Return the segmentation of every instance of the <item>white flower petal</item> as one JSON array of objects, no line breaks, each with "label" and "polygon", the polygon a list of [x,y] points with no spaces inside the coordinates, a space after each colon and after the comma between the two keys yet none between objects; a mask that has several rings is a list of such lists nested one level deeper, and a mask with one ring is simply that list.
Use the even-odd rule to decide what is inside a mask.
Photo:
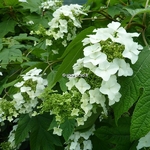
[{"label": "white flower petal", "polygon": [[117,83],[116,77],[114,74],[113,77],[112,75],[108,81],[102,81],[101,87],[100,88],[100,92],[109,96],[107,97],[112,100],[113,99],[114,99],[116,94],[119,92],[121,86]]},{"label": "white flower petal", "polygon": [[81,77],[75,85],[76,89],[77,88],[82,95],[86,90],[90,89],[91,86],[85,81],[86,80],[82,78]]},{"label": "white flower petal", "polygon": [[96,43],[96,44],[85,47],[83,51],[84,51],[84,55],[87,56],[91,55],[92,53],[99,52],[101,49],[101,47],[99,43]]}]

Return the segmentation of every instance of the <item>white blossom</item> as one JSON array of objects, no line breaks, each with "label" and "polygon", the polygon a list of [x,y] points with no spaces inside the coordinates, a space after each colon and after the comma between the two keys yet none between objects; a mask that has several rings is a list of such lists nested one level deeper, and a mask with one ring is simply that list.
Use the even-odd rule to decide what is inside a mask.
[{"label": "white blossom", "polygon": [[22,86],[20,89],[21,92],[27,92],[31,90],[31,87],[28,87]]},{"label": "white blossom", "polygon": [[81,77],[75,85],[76,89],[77,88],[82,95],[86,90],[90,89],[90,85],[87,83],[85,79],[82,78]]},{"label": "white blossom", "polygon": [[52,44],[52,40],[46,39],[46,46],[51,46]]},{"label": "white blossom", "polygon": [[80,118],[75,119],[77,120],[77,122],[78,126],[83,125],[84,125],[84,118],[82,117]]},{"label": "white blossom", "polygon": [[87,56],[84,57],[83,62],[85,64],[89,62],[90,62],[95,66],[104,62],[108,59],[107,58],[106,54],[105,54],[101,52],[97,52],[93,53],[91,55]]},{"label": "white blossom", "polygon": [[104,63],[99,64],[99,65],[94,71],[95,74],[100,77],[105,81],[108,81],[111,75],[114,75],[117,71],[119,67],[118,66],[118,65],[111,63],[107,61],[102,62]]},{"label": "white blossom", "polygon": [[138,149],[136,150],[139,150],[145,147],[150,147],[150,132],[148,132],[144,137],[140,138],[138,144],[136,148]]},{"label": "white blossom", "polygon": [[25,102],[23,97],[21,93],[17,93],[13,95],[14,100],[16,104],[15,107],[16,109],[20,109],[18,108],[22,106],[20,105],[23,104]]},{"label": "white blossom", "polygon": [[26,82],[22,81],[21,82],[17,82],[14,86],[16,87],[20,87],[24,85],[23,84]]},{"label": "white blossom", "polygon": [[54,11],[62,5],[62,1],[60,0],[48,0],[42,3],[40,3],[42,4],[38,7],[44,10],[42,11],[49,10],[53,10]]},{"label": "white blossom", "polygon": [[90,104],[90,98],[85,92],[82,96],[81,101],[82,102],[81,107],[84,111],[85,113],[83,119],[84,119],[84,123],[87,119],[87,118],[91,116],[92,115],[92,111],[91,113],[93,106],[94,105]]},{"label": "white blossom", "polygon": [[70,77],[68,83],[67,81],[66,85],[68,88],[68,90],[72,90],[71,89],[77,82],[77,78],[74,78]]},{"label": "white blossom", "polygon": [[131,67],[130,68],[130,64],[125,62],[125,60],[117,58],[116,57],[113,61],[114,64],[118,65],[119,69],[118,70],[118,76],[132,76],[133,75],[133,71]]},{"label": "white blossom", "polygon": [[102,95],[98,88],[93,89],[95,90],[91,90],[89,91],[90,97],[90,102],[91,104],[96,103],[97,104],[101,104],[102,107],[106,106],[105,105],[105,100],[106,100],[104,96],[105,95]]},{"label": "white blossom", "polygon": [[[83,9],[81,5],[73,4],[69,5],[64,5],[60,7],[54,11],[52,20],[48,23],[49,27],[49,28],[46,32],[46,34],[55,40],[61,39],[62,40],[62,44],[65,48],[67,46],[68,42],[74,38],[75,38],[77,29],[75,28],[79,28],[81,27],[81,23],[80,18],[79,20],[80,15],[88,15],[81,9]],[[47,40],[46,45],[50,45],[54,43],[53,42],[51,43],[50,44]],[[46,6],[47,6],[49,5],[45,3],[47,5],[43,7],[42,5],[42,9],[43,8],[46,7],[46,8],[44,9],[48,9]],[[73,25],[70,25],[71,24]]]},{"label": "white blossom", "polygon": [[83,51],[84,51],[84,56],[88,56],[96,52],[99,52],[101,49],[101,47],[99,43],[96,43],[96,44],[85,47]]},{"label": "white blossom", "polygon": [[138,59],[138,54],[141,52],[139,50],[143,48],[142,46],[138,45],[138,43],[132,42],[128,42],[130,43],[126,43],[125,48],[125,50],[124,50],[122,55],[126,58],[129,58],[130,59],[132,64],[134,64]]},{"label": "white blossom", "polygon": [[113,77],[112,75],[108,81],[102,81],[101,87],[100,88],[100,92],[104,94],[108,95],[108,97],[110,100],[114,100],[116,95],[119,91],[121,86],[119,86],[121,85],[117,83],[117,80],[115,75],[113,75]]},{"label": "white blossom", "polygon": [[92,144],[91,140],[84,140],[83,143],[84,147],[83,150],[92,150]]},{"label": "white blossom", "polygon": [[79,109],[76,109],[74,107],[71,113],[71,116],[79,116],[79,115],[78,112],[79,114]]},{"label": "white blossom", "polygon": [[78,59],[76,63],[73,65],[73,69],[76,74],[80,74],[81,72],[81,68],[83,68],[83,60],[85,59]]},{"label": "white blossom", "polygon": [[53,130],[54,128],[53,134],[57,134],[59,136],[63,135],[62,134],[62,129],[58,127],[54,127]]}]

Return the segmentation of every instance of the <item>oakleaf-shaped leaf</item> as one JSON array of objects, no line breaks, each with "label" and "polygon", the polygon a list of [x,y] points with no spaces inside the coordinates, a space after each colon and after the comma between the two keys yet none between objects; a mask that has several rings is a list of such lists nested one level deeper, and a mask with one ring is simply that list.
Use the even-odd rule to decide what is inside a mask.
[{"label": "oakleaf-shaped leaf", "polygon": [[0,63],[3,68],[6,68],[7,64],[12,61],[16,61],[21,62],[23,61],[22,54],[22,53],[19,49],[15,49],[15,47],[10,48],[9,49],[7,48],[3,49],[0,53],[0,57],[1,63]]},{"label": "oakleaf-shaped leaf", "polygon": [[107,147],[111,146],[110,150],[129,150],[131,146],[130,137],[130,131],[129,133],[130,125],[130,118],[126,117],[119,119],[119,121],[118,126],[113,125],[114,123],[108,126],[102,126],[98,129],[95,131],[95,135],[102,141],[103,141],[103,143],[107,144]]},{"label": "oakleaf-shaped leaf", "polygon": [[31,125],[32,121],[28,114],[26,115],[22,115],[19,120],[18,126],[15,133],[15,141],[16,145],[17,145],[24,141],[27,137],[30,131],[32,126]]},{"label": "oakleaf-shaped leaf", "polygon": [[115,6],[111,6],[107,8],[109,9],[107,11],[109,15],[113,18],[116,16],[114,15],[119,15],[121,11],[121,8],[117,6],[113,5]]},{"label": "oakleaf-shaped leaf", "polygon": [[29,9],[31,13],[32,12],[40,11],[39,5],[40,6],[41,5],[41,1],[39,0],[27,0],[27,2],[19,4],[22,5],[24,9]]},{"label": "oakleaf-shaped leaf", "polygon": [[14,28],[16,24],[17,23],[13,20],[9,19],[10,20],[6,20],[0,23],[0,38],[2,38],[9,32],[14,32]]},{"label": "oakleaf-shaped leaf", "polygon": [[63,131],[62,133],[65,140],[67,141],[73,132],[74,130],[75,124],[75,120],[73,119],[67,119],[67,117],[65,121],[62,125],[61,123],[61,129],[62,127]]},{"label": "oakleaf-shaped leaf", "polygon": [[114,110],[116,122],[118,122],[117,121],[123,113],[128,112],[128,111],[133,105],[137,100],[137,103],[134,111],[132,120],[131,125],[131,139],[134,140],[139,138],[143,136],[149,131],[150,131],[150,112],[149,107],[150,109],[150,104],[149,99],[150,101],[150,95],[149,91],[150,87],[150,52],[149,48],[145,47],[140,54],[137,63],[132,66],[134,73],[132,76],[133,77],[122,78],[120,83],[121,85],[121,91],[122,96],[120,101],[113,106]]},{"label": "oakleaf-shaped leaf", "polygon": [[54,145],[61,146],[61,143],[59,138],[57,137],[59,136],[52,135],[54,134],[50,131],[48,131],[49,124],[51,123],[52,119],[52,117],[48,114],[41,114],[43,115],[36,116],[33,118],[31,134],[30,135],[30,146],[31,150],[55,150]]}]

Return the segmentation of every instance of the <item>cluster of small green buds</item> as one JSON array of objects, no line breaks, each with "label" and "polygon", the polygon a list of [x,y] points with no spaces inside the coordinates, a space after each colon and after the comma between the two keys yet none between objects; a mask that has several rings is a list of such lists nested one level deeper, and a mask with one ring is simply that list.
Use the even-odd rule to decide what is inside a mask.
[{"label": "cluster of small green buds", "polygon": [[0,102],[0,122],[4,122],[6,120],[10,121],[10,122],[15,118],[18,116],[18,112],[16,110],[14,106],[14,102],[12,101],[7,101],[6,99],[2,99],[1,97]]},{"label": "cluster of small green buds", "polygon": [[78,92],[74,91],[66,92],[62,94],[57,93],[57,91],[53,91],[50,89],[46,88],[42,94],[38,97],[43,101],[40,107],[38,108],[41,108],[41,113],[46,112],[50,112],[50,113],[55,115],[56,121],[58,125],[59,125],[65,121],[65,118],[74,118],[74,117],[79,115],[84,112],[82,112],[79,110],[81,103],[80,104],[81,94]]}]

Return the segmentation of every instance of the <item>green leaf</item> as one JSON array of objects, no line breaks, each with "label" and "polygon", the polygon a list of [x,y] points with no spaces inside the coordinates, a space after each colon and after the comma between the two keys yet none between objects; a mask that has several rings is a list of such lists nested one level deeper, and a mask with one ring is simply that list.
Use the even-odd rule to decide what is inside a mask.
[{"label": "green leaf", "polygon": [[48,131],[49,124],[51,123],[52,119],[52,117],[48,114],[41,114],[43,115],[35,116],[33,119],[32,128],[30,136],[30,146],[31,150],[55,150],[54,145],[61,146],[61,143],[59,138],[58,137],[58,136],[53,135],[51,131]]},{"label": "green leaf", "polygon": [[82,57],[83,53],[83,49],[82,40],[89,34],[91,34],[94,28],[95,27],[90,27],[88,28],[87,28],[79,33],[75,39],[71,42],[65,51],[62,57],[62,58],[65,57],[62,63],[59,68],[53,83],[54,86],[56,82],[61,78],[63,73],[69,73],[69,70],[70,72],[73,65],[76,61],[78,59],[81,57]]},{"label": "green leaf", "polygon": [[65,140],[66,142],[68,140],[71,135],[74,131],[75,124],[75,120],[73,119],[67,119],[67,117],[65,121],[62,125],[61,123],[61,129],[62,127],[63,131],[62,133]]},{"label": "green leaf", "polygon": [[57,72],[53,70],[48,74],[47,78],[48,82],[48,88],[52,88],[53,83]]},{"label": "green leaf", "polygon": [[16,80],[14,80],[8,83],[5,83],[3,86],[3,88],[7,88],[14,85],[16,82],[17,84],[18,79]]},{"label": "green leaf", "polygon": [[31,125],[32,121],[28,114],[26,115],[22,115],[19,119],[18,127],[17,128],[15,134],[15,141],[16,145],[18,145],[25,140],[25,137],[26,139],[30,131],[32,126]]},{"label": "green leaf", "polygon": [[[149,78],[146,82],[145,80],[144,86],[144,90],[143,94],[140,98],[136,105],[132,118],[131,127],[130,132],[131,130],[131,141],[136,140],[146,135],[150,130],[150,108],[149,110],[150,106],[150,80]],[[150,57],[148,58],[149,60],[150,58]],[[150,64],[150,61],[149,62]]]},{"label": "green leaf", "polygon": [[4,20],[4,21],[0,23],[0,38],[3,38],[6,34],[10,32],[14,32],[14,28],[16,24],[17,23],[13,20],[9,19],[10,20]]},{"label": "green leaf", "polygon": [[[110,4],[108,4],[112,6],[112,5],[116,5],[118,3],[118,0],[107,0],[107,2],[109,2]],[[124,1],[125,1],[125,0]],[[127,1],[127,0],[126,1]]]},{"label": "green leaf", "polygon": [[91,136],[90,139],[92,142],[93,147],[92,150],[110,150],[111,146],[107,145],[109,144],[101,140],[95,136]]},{"label": "green leaf", "polygon": [[3,43],[1,42],[3,42],[1,37],[0,40],[0,51],[1,51],[3,47]]},{"label": "green leaf", "polygon": [[20,4],[22,5],[24,9],[29,9],[31,13],[33,12],[40,11],[39,5],[40,6],[41,5],[41,1],[39,0],[27,0],[26,4],[25,2]]},{"label": "green leaf", "polygon": [[149,13],[150,12],[150,8],[145,8],[141,9],[143,8],[139,9],[135,9],[129,8],[124,8],[134,17],[136,15],[143,13]]},{"label": "green leaf", "polygon": [[[46,28],[48,28],[49,27],[48,22],[48,21],[44,16],[42,17],[36,14],[30,14],[30,16],[27,16],[23,19],[27,22],[32,20],[34,23],[32,26],[30,26],[32,30],[35,30],[33,31],[38,30],[39,30],[40,25],[41,25]],[[49,19],[50,21],[50,18]]]},{"label": "green leaf", "polygon": [[133,76],[128,78],[124,78],[124,80],[122,80],[121,89],[122,98],[121,98],[120,102],[115,105],[114,108],[115,115],[116,121],[117,121],[120,116],[125,112],[127,112],[132,105],[137,101],[135,109],[133,113],[133,115],[131,125],[131,140],[135,140],[138,139],[143,136],[150,131],[150,113],[149,109],[150,105],[149,101],[150,97],[149,93],[150,85],[150,69],[149,71],[150,65],[150,51],[148,48],[144,48],[144,49],[140,54],[139,59],[136,64],[132,66],[134,72]]},{"label": "green leaf", "polygon": [[36,48],[32,50],[31,53],[35,55],[37,58],[41,58],[42,54],[46,53],[46,50],[38,48]]},{"label": "green leaf", "polygon": [[5,1],[5,5],[8,6],[14,6],[18,4],[20,2],[17,0],[3,0]]},{"label": "green leaf", "polygon": [[21,63],[23,61],[22,52],[18,49],[17,49],[14,47],[10,48],[9,49],[7,48],[3,49],[0,53],[1,66],[4,68],[6,68],[7,64],[12,61],[15,61],[13,62],[17,61]]},{"label": "green leaf", "polygon": [[87,2],[87,6],[88,5],[92,6],[90,8],[93,10],[99,10],[101,6],[106,6],[107,1],[105,0],[88,0]]},{"label": "green leaf", "polygon": [[[149,80],[150,76],[150,52],[148,48],[146,46],[139,55],[139,58],[135,65],[130,66],[134,69],[133,70],[134,74],[130,77],[121,77],[120,80],[121,88],[120,92],[122,96],[119,102],[117,103],[113,106],[115,117],[116,123],[119,118],[120,118],[123,113],[128,112],[128,111],[139,98],[140,100],[140,97],[142,94],[141,88],[142,89],[146,90],[145,89],[147,85],[145,83]],[[145,91],[143,94],[145,95]]]},{"label": "green leaf", "polygon": [[58,126],[57,122],[54,116],[53,119],[48,129],[48,130],[52,130],[54,127]]},{"label": "green leaf", "polygon": [[59,81],[59,83],[60,87],[63,92],[67,91],[67,89],[66,82],[69,81],[65,78],[61,78]]},{"label": "green leaf", "polygon": [[41,128],[38,128],[38,129],[31,132],[30,139],[30,149],[32,150],[36,150],[34,149],[39,150],[53,150],[55,149],[53,144],[51,143],[50,138],[52,138],[52,135],[47,131]]},{"label": "green leaf", "polygon": [[95,135],[104,143],[108,145],[107,147],[113,147],[109,149],[114,150],[129,150],[132,144],[131,145],[130,138],[130,118],[126,117],[119,119],[118,127],[117,125],[116,127],[112,121],[111,126],[107,125],[109,126],[103,126],[98,129],[95,131]]},{"label": "green leaf", "polygon": [[35,41],[38,41],[38,39],[32,36],[27,36],[27,34],[25,33],[21,33],[23,34],[19,34],[19,36],[14,36],[16,37],[12,38],[18,41],[29,40]]},{"label": "green leaf", "polygon": [[121,10],[122,9],[117,6],[110,6],[112,7],[108,7],[107,12],[113,19],[115,16],[115,15],[119,15],[121,11]]},{"label": "green leaf", "polygon": [[4,79],[0,80],[0,95],[4,89],[4,86],[8,80],[8,76],[7,75]]}]

